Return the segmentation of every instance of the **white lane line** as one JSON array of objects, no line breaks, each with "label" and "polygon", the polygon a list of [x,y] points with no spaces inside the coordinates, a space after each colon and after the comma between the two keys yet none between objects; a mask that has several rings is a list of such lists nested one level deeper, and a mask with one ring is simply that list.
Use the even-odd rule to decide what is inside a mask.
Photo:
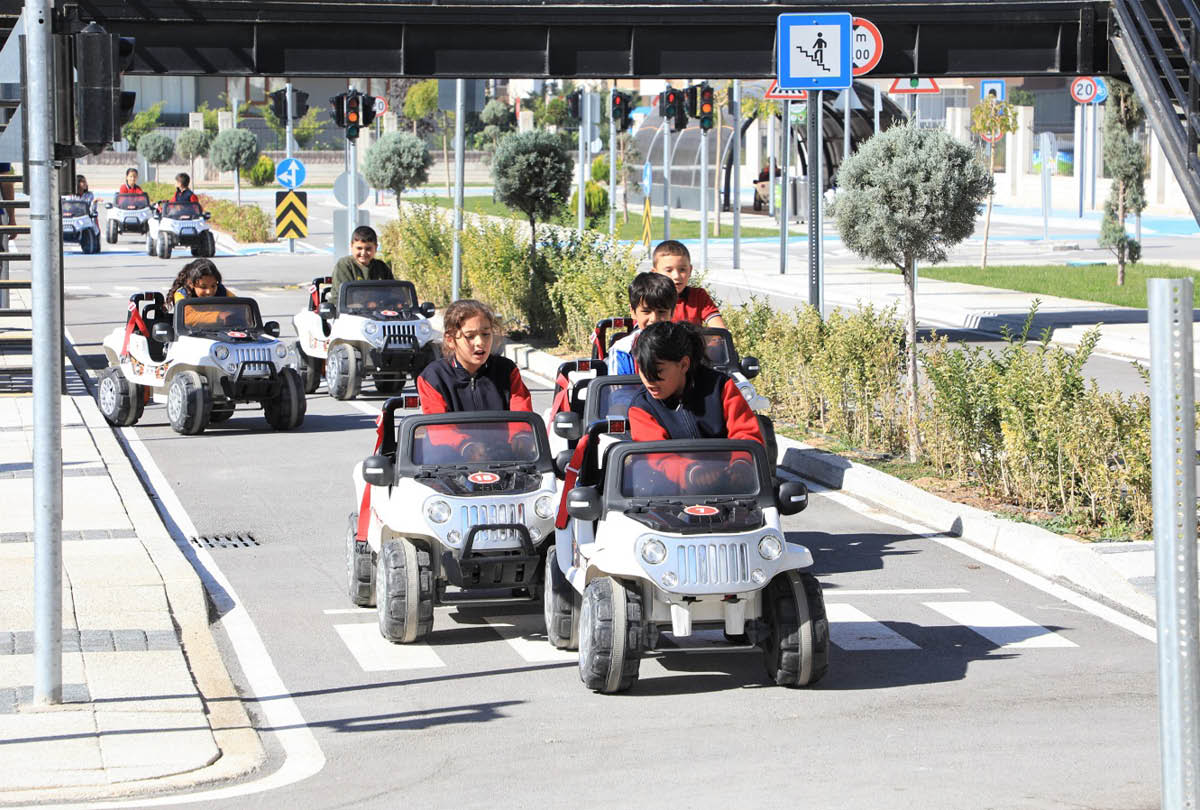
[{"label": "white lane line", "polygon": [[199,534],[179,499],[133,427],[124,427],[117,433],[128,445],[133,455],[131,460],[156,500],[164,523],[182,552],[190,558],[207,591],[219,602],[218,608],[224,611],[220,620],[233,647],[252,696],[260,699],[259,707],[265,716],[265,729],[273,733],[284,751],[285,759],[280,768],[262,779],[218,789],[143,800],[130,800],[87,806],[110,807],[159,806],[221,800],[275,790],[311,777],[323,769],[325,758],[313,734],[274,666],[259,633],[243,603],[208,551],[202,547],[191,548],[187,538]]},{"label": "white lane line", "polygon": [[[489,625],[528,663],[540,663],[578,660],[578,652],[556,649],[544,637],[544,628],[542,616],[535,614],[522,614],[520,615],[504,615],[485,618]],[[536,639],[531,636],[541,636]]]},{"label": "white lane line", "polygon": [[945,536],[940,532],[884,511],[869,503],[838,491],[832,490],[810,481],[808,485],[812,492],[877,521],[902,528],[920,537],[927,538],[963,555],[982,563],[1026,584],[1153,643],[1157,643],[1157,631],[1153,626],[1128,616],[1089,597],[1085,596],[963,541]]},{"label": "white lane line", "polygon": [[843,596],[906,595],[929,595],[952,594],[963,594],[968,593],[967,589],[959,588],[925,588],[903,589],[846,589],[835,588],[822,591],[827,599],[836,599]]},{"label": "white lane line", "polygon": [[826,608],[830,632],[830,640],[841,649],[848,651],[917,650],[919,646],[851,605],[843,603],[827,603]]},{"label": "white lane line", "polygon": [[369,614],[373,615],[377,612],[375,608],[362,607],[349,608],[326,609],[321,612],[326,615],[365,615]]},{"label": "white lane line", "polygon": [[924,602],[926,606],[965,626],[1003,648],[1046,648],[1077,647],[1078,645],[1057,633],[1046,628],[995,602],[989,601],[967,602]]},{"label": "white lane line", "polygon": [[444,663],[433,649],[425,644],[394,644],[384,639],[375,623],[334,624],[335,629],[364,672],[376,672],[445,667]]}]

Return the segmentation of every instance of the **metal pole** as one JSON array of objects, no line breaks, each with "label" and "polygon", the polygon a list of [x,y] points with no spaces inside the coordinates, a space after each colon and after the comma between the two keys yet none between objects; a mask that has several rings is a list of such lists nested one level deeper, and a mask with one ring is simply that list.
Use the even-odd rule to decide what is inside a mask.
[{"label": "metal pole", "polygon": [[[286,114],[287,118],[286,125],[286,156],[289,160],[293,155],[293,99],[292,86],[289,80],[286,84]],[[288,240],[289,246],[289,253],[295,253],[295,239],[290,236]]]},{"label": "metal pole", "polygon": [[1080,120],[1077,132],[1078,136],[1076,140],[1075,170],[1077,175],[1079,188],[1078,209],[1078,217],[1083,218],[1087,182],[1086,178],[1087,152],[1086,139],[1087,113],[1088,105],[1082,104],[1078,106]]},{"label": "metal pole", "polygon": [[61,407],[63,366],[60,280],[61,268],[58,263],[59,213],[54,165],[53,50],[51,6],[48,0],[26,0],[25,15],[27,94],[29,123],[27,149],[30,197],[29,220],[31,229],[33,358],[34,444],[33,514],[34,536],[34,704],[56,704],[62,702],[62,474]]},{"label": "metal pole", "polygon": [[[1141,246],[1142,240],[1142,212],[1140,210],[1135,213],[1135,239]],[[1137,141],[1140,148],[1144,151],[1146,146],[1145,141],[1145,126],[1143,124],[1138,127]]]},{"label": "metal pole", "polygon": [[775,114],[772,109],[768,115],[768,164],[767,168],[768,176],[768,216],[775,216],[775,211],[774,195],[775,183],[776,148],[775,139]]},{"label": "metal pole", "polygon": [[670,196],[671,192],[670,171],[670,130],[668,122],[664,120],[663,125],[663,163],[662,161],[664,179],[663,186],[664,191],[663,210],[663,240],[670,239]]},{"label": "metal pole", "polygon": [[817,234],[817,264],[819,296],[818,310],[823,318],[825,315],[824,254],[823,232],[824,226],[824,176],[825,172],[824,159],[824,137],[822,92],[817,90],[817,148],[815,161],[817,182],[816,211],[815,215]]},{"label": "metal pole", "polygon": [[874,88],[874,111],[873,134],[877,134],[880,130],[880,119],[882,107],[882,100],[880,88],[876,85]]},{"label": "metal pole", "polygon": [[790,180],[791,128],[791,100],[783,100],[783,133],[782,176],[782,190],[779,214],[780,234],[779,233],[780,275],[786,275],[788,262],[788,232],[791,185]]},{"label": "metal pole", "polygon": [[1039,150],[1041,154],[1042,168],[1041,174],[1042,188],[1043,234],[1043,241],[1049,241],[1048,223],[1052,205],[1051,188],[1051,164],[1053,149],[1051,133],[1043,132],[1040,136]]},{"label": "metal pole", "polygon": [[580,126],[578,134],[578,154],[579,172],[577,188],[577,233],[581,238],[583,233],[585,220],[585,200],[587,169],[587,147],[586,142],[589,125],[589,93],[585,90],[580,91]]},{"label": "metal pole", "polygon": [[843,120],[844,134],[843,143],[842,164],[849,158],[851,151],[851,125],[852,121],[851,104],[852,95],[854,92],[853,87],[846,89],[844,98],[845,106]]},{"label": "metal pole", "polygon": [[708,207],[707,190],[708,168],[708,132],[701,129],[700,142],[701,169],[700,174],[700,195],[701,221],[700,225],[701,243],[701,268],[706,271],[709,267],[708,258]]},{"label": "metal pole", "polygon": [[741,208],[740,195],[741,191],[740,172],[742,159],[741,146],[742,139],[741,114],[741,85],[739,80],[734,79],[732,83],[733,111],[733,192],[732,196],[733,206],[733,224],[732,265],[734,269],[741,269],[740,254],[740,242]]},{"label": "metal pole", "polygon": [[821,299],[818,246],[818,242],[820,234],[817,222],[820,195],[819,190],[819,170],[817,166],[817,155],[820,149],[817,122],[819,102],[819,92],[810,89],[807,100],[807,134],[806,141],[808,196],[808,238],[809,304],[819,311]]},{"label": "metal pole", "polygon": [[462,275],[461,238],[463,223],[463,208],[465,161],[464,131],[465,107],[465,79],[459,78],[456,82],[455,121],[455,170],[453,260],[452,265],[452,300],[458,300],[460,296]]},{"label": "metal pole", "polygon": [[1102,156],[1098,147],[1098,129],[1097,125],[1098,113],[1098,106],[1094,100],[1088,105],[1092,107],[1091,120],[1091,131],[1090,152],[1092,157],[1090,183],[1090,206],[1093,211],[1096,207],[1096,189],[1100,173],[1100,166]]},{"label": "metal pole", "polygon": [[617,145],[617,135],[616,120],[613,114],[616,87],[614,79],[610,92],[610,124],[609,157],[609,227],[610,237],[615,237],[616,207],[616,187]]},{"label": "metal pole", "polygon": [[1156,572],[1162,808],[1196,808],[1200,802],[1200,725],[1197,721],[1200,692],[1197,581],[1193,332],[1193,280],[1154,278],[1148,280],[1151,374],[1152,495]]}]

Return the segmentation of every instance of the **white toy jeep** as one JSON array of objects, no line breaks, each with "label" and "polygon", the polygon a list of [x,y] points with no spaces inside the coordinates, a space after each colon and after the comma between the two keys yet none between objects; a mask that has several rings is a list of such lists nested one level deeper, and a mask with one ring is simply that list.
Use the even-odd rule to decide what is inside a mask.
[{"label": "white toy jeep", "polygon": [[288,345],[278,340],[278,324],[274,321],[263,324],[254,299],[227,297],[188,298],[177,302],[173,315],[166,311],[161,293],[150,292],[131,295],[126,325],[111,332],[102,343],[110,365],[98,378],[97,399],[101,412],[112,425],[131,426],[141,417],[145,403],[152,398],[166,402],[170,425],[179,434],[198,434],[210,425],[225,422],[233,416],[237,403],[260,402],[269,425],[276,430],[289,430],[302,425],[306,410],[306,398]]},{"label": "white toy jeep", "polygon": [[203,212],[199,203],[164,201],[159,203],[153,216],[149,219],[146,240],[147,255],[170,259],[174,249],[178,247],[190,247],[192,257],[213,257],[216,253],[215,238],[208,222],[211,215],[207,212]]},{"label": "white toy jeep", "polygon": [[393,394],[402,390],[406,377],[414,380],[428,363],[436,359],[435,331],[429,320],[436,312],[432,303],[418,305],[415,287],[410,281],[382,280],[347,282],[340,288],[337,309],[325,298],[332,278],[315,278],[310,286],[307,308],[294,316],[292,320],[298,336],[296,348],[307,394],[314,392],[324,376],[330,395],[339,400],[351,399],[359,394],[364,377],[371,374],[376,390],[382,394]]},{"label": "white toy jeep", "polygon": [[101,241],[100,230],[93,211],[86,201],[72,197],[63,197],[61,203],[62,237],[64,242],[74,242],[79,244],[83,254],[95,254],[101,251]]},{"label": "white toy jeep", "polygon": [[[566,522],[559,520],[553,555],[548,555],[544,604],[548,639],[559,648],[578,646],[581,681],[590,689],[611,694],[629,689],[637,680],[640,659],[644,651],[682,646],[699,630],[723,631],[724,639],[735,645],[755,644],[762,647],[768,678],[778,685],[808,686],[824,676],[828,663],[829,631],[820,584],[808,570],[814,562],[808,549],[785,539],[779,516],[799,512],[807,505],[807,489],[798,481],[776,485],[764,448],[758,442],[734,440],[674,440],[655,442],[617,441],[598,453],[589,451],[567,479]],[[603,427],[608,434],[624,429],[620,424]]]},{"label": "white toy jeep", "polygon": [[149,229],[149,222],[153,215],[148,194],[140,192],[116,193],[113,202],[105,203],[106,215],[106,238],[109,244],[116,244],[121,233],[135,233],[147,236]]},{"label": "white toy jeep", "polygon": [[351,516],[346,542],[349,596],[356,605],[375,605],[382,637],[396,643],[416,642],[431,631],[434,605],[444,600],[448,584],[469,591],[513,589],[513,596],[537,596],[556,510],[555,479],[541,417],[527,412],[492,411],[405,416],[394,429],[395,409],[416,406],[416,395],[390,398],[383,407],[376,453],[355,468],[354,479],[360,510]]}]

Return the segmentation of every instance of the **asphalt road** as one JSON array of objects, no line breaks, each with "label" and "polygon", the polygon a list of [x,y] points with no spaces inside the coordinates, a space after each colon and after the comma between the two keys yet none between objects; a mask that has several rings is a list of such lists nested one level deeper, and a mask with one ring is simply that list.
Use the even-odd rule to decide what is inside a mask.
[{"label": "asphalt road", "polygon": [[[1146,808],[1159,806],[1155,648],[1143,636],[1110,622],[1104,610],[920,527],[835,493],[815,493],[808,511],[784,521],[789,537],[812,548],[830,612],[834,645],[829,675],[812,690],[787,690],[767,685],[757,652],[664,653],[643,661],[640,681],[629,694],[601,697],[583,689],[571,656],[553,650],[540,636],[540,605],[440,607],[428,643],[396,647],[380,640],[372,611],[353,609],[345,595],[343,541],[347,514],[354,509],[350,468],[373,447],[372,413],[382,400],[371,393],[350,404],[331,400],[322,389],[310,398],[302,430],[275,434],[256,411],[239,411],[229,423],[191,438],[172,433],[162,405],[150,405],[135,431],[200,535],[251,533],[256,544],[208,551],[252,620],[287,694],[256,694],[223,619],[214,625],[227,660],[273,755],[266,772],[285,767],[285,751],[266,711],[290,695],[326,760],[319,773],[290,784],[203,807],[512,807],[645,805],[876,808]],[[100,339],[124,319],[126,295],[137,289],[164,289],[182,262],[148,259],[131,239],[98,256],[66,256],[67,326],[82,356],[94,367],[103,366]],[[218,257],[229,287],[258,298],[264,315],[291,333],[290,316],[303,305],[303,283],[332,267],[329,255]],[[529,378],[539,408],[549,404],[546,381]],[[262,776],[244,780],[248,792]]]}]

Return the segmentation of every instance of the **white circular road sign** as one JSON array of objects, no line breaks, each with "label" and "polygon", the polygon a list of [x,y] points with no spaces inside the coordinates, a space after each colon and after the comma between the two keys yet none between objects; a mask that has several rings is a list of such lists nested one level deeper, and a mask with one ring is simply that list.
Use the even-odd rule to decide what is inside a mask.
[{"label": "white circular road sign", "polygon": [[883,51],[883,40],[879,29],[870,21],[864,18],[855,17],[852,21],[852,76],[861,76],[873,70],[880,62]]},{"label": "white circular road sign", "polygon": [[387,99],[383,97],[374,97],[374,104],[373,104],[375,115],[382,115],[386,113],[388,109]]},{"label": "white circular road sign", "polygon": [[1084,104],[1093,102],[1096,98],[1099,92],[1099,88],[1095,80],[1091,77],[1078,77],[1071,83],[1070,88],[1071,97],[1078,103]]}]

